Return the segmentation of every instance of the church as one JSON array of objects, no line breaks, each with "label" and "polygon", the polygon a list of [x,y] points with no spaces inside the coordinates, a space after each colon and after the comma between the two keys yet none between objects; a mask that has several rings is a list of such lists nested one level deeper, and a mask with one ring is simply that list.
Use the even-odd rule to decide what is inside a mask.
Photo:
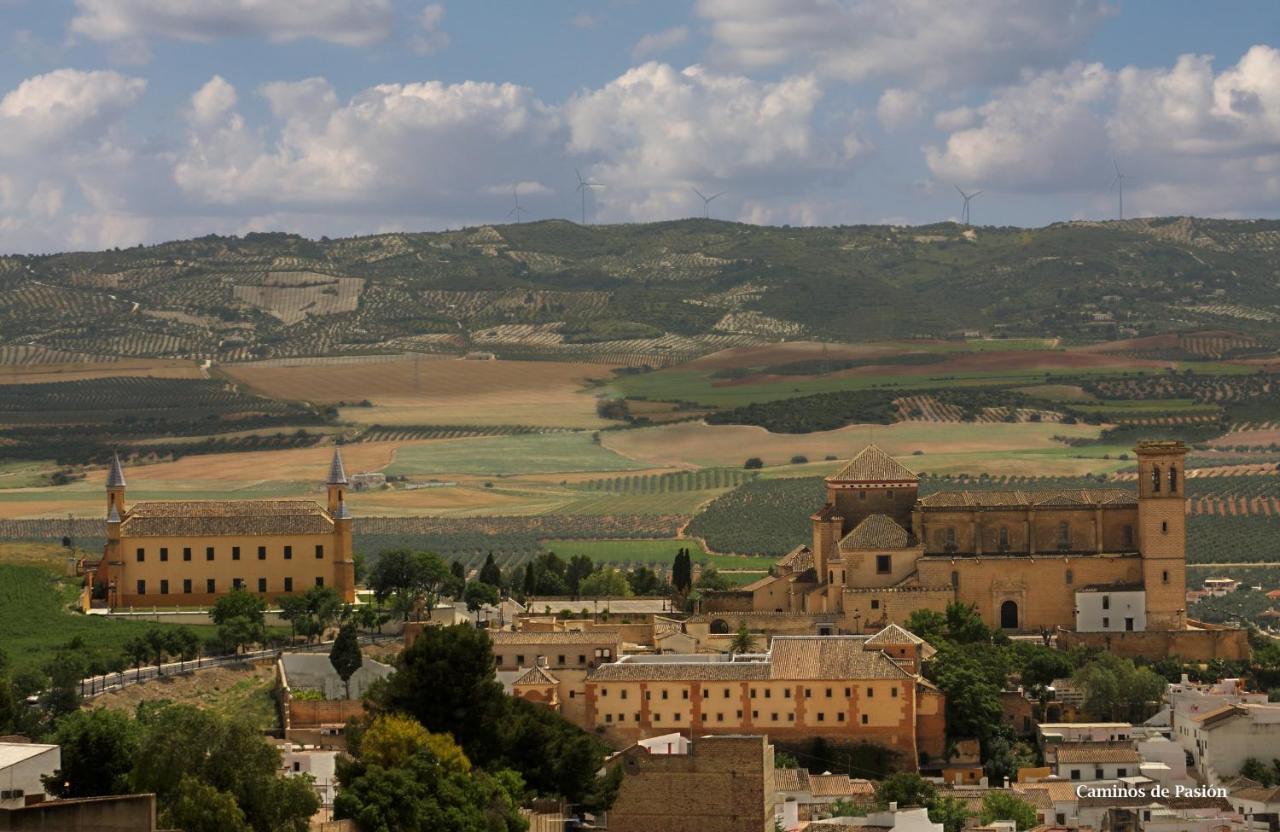
[{"label": "church", "polygon": [[797,547],[779,561],[770,575],[739,589],[712,594],[703,602],[703,613],[788,614],[813,618],[820,632],[867,633],[904,621],[916,609],[944,610],[953,600],[974,606],[987,625],[1011,632],[1037,633],[1066,629],[1118,634],[1186,630],[1185,500],[1183,474],[1186,446],[1178,441],[1143,441],[1136,446],[1139,476],[1137,493],[1119,488],[1024,490],[948,490],[919,495],[920,477],[873,444],[864,448],[826,481],[826,502],[811,518],[813,542]]},{"label": "church", "polygon": [[311,500],[141,501],[129,506],[126,501],[126,478],[118,457],[114,458],[107,478],[106,541],[101,561],[86,565],[85,581],[94,601],[112,608],[134,606],[207,606],[232,589],[243,589],[270,600],[282,595],[301,593],[314,586],[331,586],[345,602],[355,602],[355,583],[351,517],[344,500],[349,484],[340,451],[335,448],[325,483],[327,498],[326,506]]}]

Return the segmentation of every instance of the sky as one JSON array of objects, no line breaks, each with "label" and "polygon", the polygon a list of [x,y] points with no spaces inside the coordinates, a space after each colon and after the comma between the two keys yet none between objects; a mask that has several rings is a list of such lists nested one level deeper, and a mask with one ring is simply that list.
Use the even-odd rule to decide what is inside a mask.
[{"label": "sky", "polygon": [[1125,216],[1280,217],[1280,10],[1274,1],[1110,0],[465,0],[0,0],[0,252],[31,253],[124,246],[209,234],[288,231],[316,238],[509,222],[517,193],[524,219],[583,218],[577,171],[591,183],[585,218],[594,223],[667,220],[703,214],[702,190],[713,218],[774,225],[921,224],[961,218],[958,188],[974,193],[970,219],[976,224],[1038,226],[1062,220],[1115,218],[1119,210],[1116,171],[1122,171]]}]

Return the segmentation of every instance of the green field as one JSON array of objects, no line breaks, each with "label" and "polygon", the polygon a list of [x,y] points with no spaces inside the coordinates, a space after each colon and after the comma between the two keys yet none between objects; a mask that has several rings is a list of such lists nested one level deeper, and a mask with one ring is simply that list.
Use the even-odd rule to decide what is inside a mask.
[{"label": "green field", "polygon": [[564,560],[577,555],[586,555],[598,563],[625,564],[658,564],[670,566],[679,548],[688,548],[694,563],[708,563],[718,569],[737,569],[761,572],[767,571],[775,562],[776,558],[726,555],[708,555],[696,539],[638,540],[578,540],[548,539],[540,542],[545,550],[554,552]]},{"label": "green field", "polygon": [[517,435],[441,441],[403,447],[397,450],[394,462],[384,470],[390,475],[423,476],[446,474],[500,475],[634,470],[646,467],[594,443],[589,432],[564,432],[532,435]]}]

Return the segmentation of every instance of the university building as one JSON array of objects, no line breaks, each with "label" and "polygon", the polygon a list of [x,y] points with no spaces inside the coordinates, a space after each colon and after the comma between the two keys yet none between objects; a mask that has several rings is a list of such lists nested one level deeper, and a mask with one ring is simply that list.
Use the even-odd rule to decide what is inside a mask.
[{"label": "university building", "polygon": [[126,480],[118,457],[113,460],[107,481],[106,543],[101,561],[86,565],[86,584],[95,599],[111,607],[142,606],[208,605],[236,587],[272,599],[318,586],[332,586],[347,603],[355,601],[355,587],[351,515],[344,504],[348,481],[340,452],[335,449],[326,482],[327,506],[310,500],[145,501],[129,505],[126,501]]},{"label": "university building", "polygon": [[753,624],[766,614],[808,616],[825,623],[816,632],[870,633],[924,608],[941,611],[953,600],[974,606],[988,626],[1023,632],[1064,629],[1114,633],[1117,639],[1146,631],[1181,631],[1189,628],[1186,614],[1184,457],[1187,449],[1180,441],[1140,442],[1136,449],[1139,470],[1138,493],[1116,488],[1030,490],[950,490],[919,496],[919,477],[875,445],[869,445],[826,481],[827,501],[812,517],[812,541],[781,558],[771,575],[736,590],[709,594],[701,610],[729,624],[743,618]]}]

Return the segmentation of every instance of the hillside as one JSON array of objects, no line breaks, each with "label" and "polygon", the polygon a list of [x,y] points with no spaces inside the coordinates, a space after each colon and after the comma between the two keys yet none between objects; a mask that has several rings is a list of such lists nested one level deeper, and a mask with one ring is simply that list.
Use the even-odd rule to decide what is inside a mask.
[{"label": "hillside", "polygon": [[1276,276],[1280,268],[1280,222],[1173,218],[1055,225],[1041,229],[929,227],[770,228],[704,220],[637,225],[583,227],[563,221],[318,241],[282,234],[211,237],[115,251],[0,258],[0,364],[63,363],[112,357],[206,357],[222,361],[366,352],[492,352],[512,358],[544,357],[666,366],[729,346],[803,338],[850,341],[945,336],[968,330],[990,335],[1055,336],[1077,343],[1198,328],[1266,335],[1280,320]]}]

